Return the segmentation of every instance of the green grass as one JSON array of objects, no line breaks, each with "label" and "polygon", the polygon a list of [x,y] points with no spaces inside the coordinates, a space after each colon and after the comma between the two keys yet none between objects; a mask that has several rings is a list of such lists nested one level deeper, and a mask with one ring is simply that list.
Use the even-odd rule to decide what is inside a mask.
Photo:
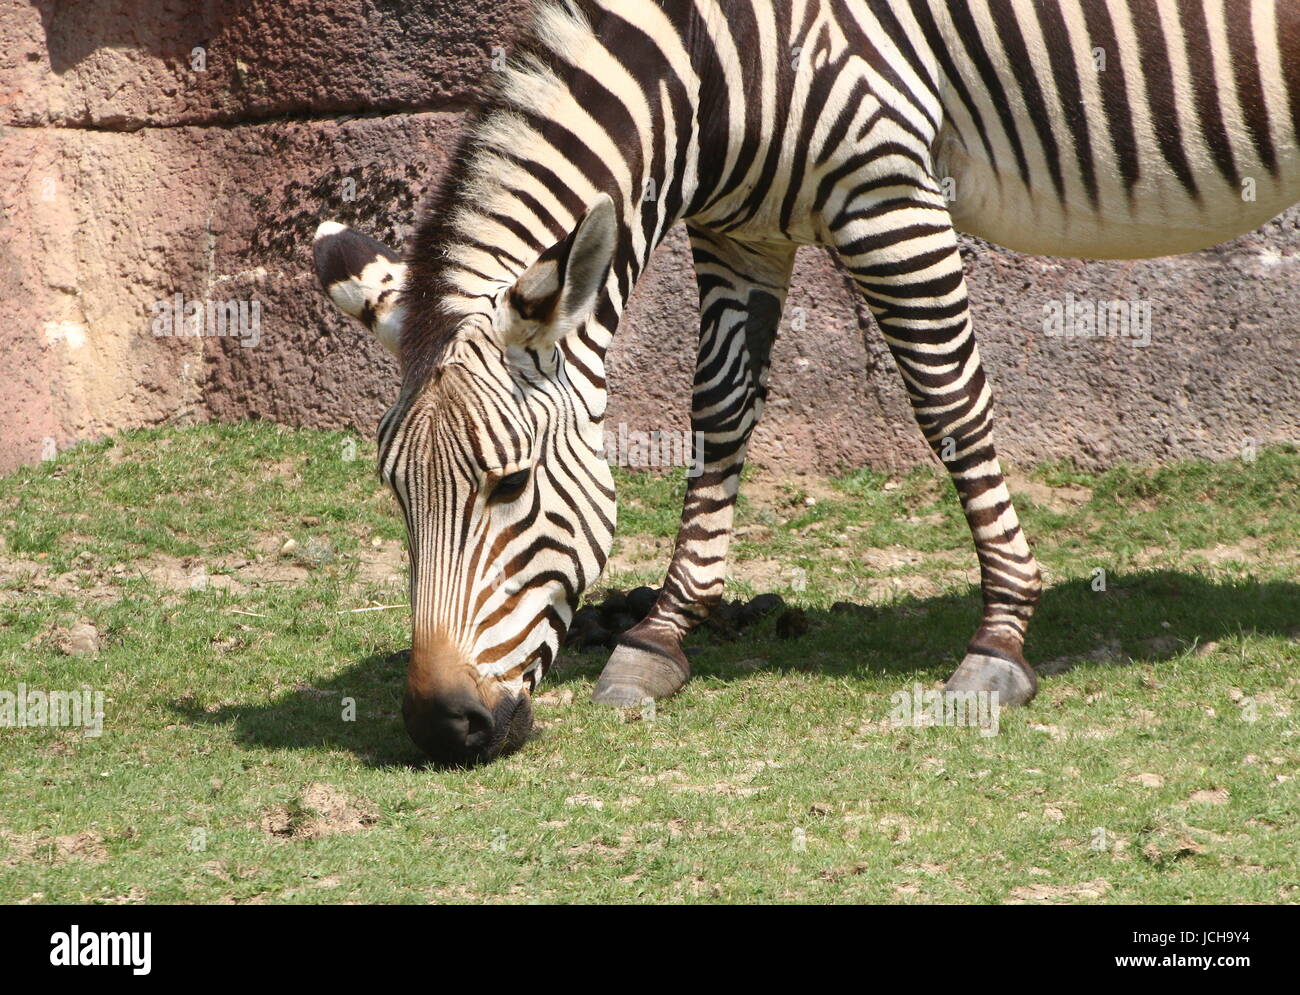
[{"label": "green grass", "polygon": [[[340,613],[353,608],[406,601],[401,579],[367,572],[368,554],[401,538],[400,521],[373,473],[373,447],[344,436],[256,424],[128,433],[0,479],[0,690],[96,688],[107,697],[102,737],[67,729],[0,729],[0,900],[13,902],[906,901],[1296,902],[1297,898],[1300,630],[1300,454],[1271,449],[1252,462],[1190,463],[1093,475],[1059,464],[1025,475],[1018,506],[1050,583],[1029,640],[1030,659],[1054,664],[1031,708],[1003,713],[997,737],[962,728],[894,728],[889,722],[891,693],[938,684],[954,667],[979,615],[969,538],[947,484],[928,468],[894,480],[864,470],[833,481],[755,474],[739,516],[734,591],[776,590],[808,611],[813,631],[797,641],[775,639],[770,621],[731,643],[700,633],[690,644],[696,679],[651,715],[598,710],[586,701],[604,656],[592,652],[563,658],[536,705],[540,735],[518,754],[480,770],[442,772],[421,767],[398,717],[406,612]],[[607,583],[656,582],[666,560],[644,552],[675,535],[681,479],[620,474],[622,552]],[[97,656],[70,656],[59,647],[79,622],[93,623],[103,644]],[[328,544],[326,557],[279,556],[285,539]],[[215,582],[191,591],[183,577],[200,570]],[[842,599],[868,604],[866,613],[831,612]]]}]

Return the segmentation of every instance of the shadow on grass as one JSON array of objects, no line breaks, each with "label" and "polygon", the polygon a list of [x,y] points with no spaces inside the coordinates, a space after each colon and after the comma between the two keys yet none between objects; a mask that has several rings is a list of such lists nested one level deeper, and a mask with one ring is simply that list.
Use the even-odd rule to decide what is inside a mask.
[{"label": "shadow on grass", "polygon": [[[1068,668],[1156,662],[1176,656],[1192,647],[1245,634],[1300,639],[1300,582],[1213,578],[1191,571],[1148,571],[1108,576],[1105,591],[1094,591],[1090,579],[1064,581],[1047,588],[1030,627],[1026,656],[1047,678]],[[960,661],[980,618],[980,589],[972,585],[965,590],[931,597],[905,597],[885,605],[855,605],[840,611],[806,609],[810,632],[796,639],[779,639],[773,616],[733,639],[721,638],[704,625],[686,641],[694,675],[741,681],[747,672],[772,671],[855,678],[871,675],[911,675],[918,680],[945,680]],[[596,679],[608,654],[602,649],[561,658],[552,679],[560,683]]]},{"label": "shadow on grass", "polygon": [[[1157,662],[1194,646],[1247,634],[1300,640],[1300,585],[1289,581],[1223,580],[1188,572],[1161,571],[1110,576],[1106,592],[1094,591],[1089,580],[1070,580],[1049,588],[1031,626],[1028,657],[1039,666],[1053,660],[1055,669]],[[735,683],[758,671],[794,672],[860,679],[872,675],[907,675],[922,682],[944,680],[957,665],[979,618],[979,591],[973,587],[966,591],[838,611],[808,610],[809,632],[794,640],[777,639],[771,617],[732,641],[720,641],[705,629],[692,636],[687,647],[696,675]],[[175,701],[174,708],[192,724],[234,725],[236,742],[264,749],[338,750],[352,752],[369,766],[420,765],[423,757],[407,739],[399,714],[407,654],[403,651],[371,656],[329,680],[327,689],[301,685],[268,704],[223,706],[210,712],[192,701]],[[594,680],[606,661],[605,651],[563,655],[546,683],[551,686]],[[344,721],[345,698],[355,701],[355,721]]]},{"label": "shadow on grass", "polygon": [[409,650],[373,654],[318,685],[302,683],[267,704],[225,705],[209,710],[191,698],[175,700],[171,707],[193,725],[232,725],[236,742],[253,748],[351,752],[370,767],[424,766],[425,756],[409,741],[401,720],[400,707]]}]

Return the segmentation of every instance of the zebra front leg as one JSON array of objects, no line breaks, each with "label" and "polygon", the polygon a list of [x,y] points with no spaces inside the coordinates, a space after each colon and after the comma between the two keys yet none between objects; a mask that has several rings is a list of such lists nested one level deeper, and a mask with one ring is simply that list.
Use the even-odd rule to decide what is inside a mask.
[{"label": "zebra front leg", "polygon": [[1041,591],[1040,573],[1017,518],[993,444],[990,394],[974,337],[957,239],[937,186],[924,184],[900,197],[892,178],[882,199],[844,209],[835,219],[826,219],[840,256],[863,292],[902,374],[921,431],[947,470],[959,496],[973,537],[980,565],[983,602],[983,619],[960,664],[945,687],[952,691],[981,691],[996,695],[1003,705],[1026,704],[1037,692],[1037,677],[1023,656],[1024,635]]},{"label": "zebra front leg", "polygon": [[672,695],[683,687],[691,672],[681,641],[722,598],[735,503],[749,437],[762,412],[771,347],[776,336],[793,265],[795,247],[784,243],[758,245],[689,227],[701,302],[701,330],[692,403],[692,427],[698,447],[687,485],[679,532],[660,598],[646,619],[621,636],[592,694],[595,702],[624,707]]}]

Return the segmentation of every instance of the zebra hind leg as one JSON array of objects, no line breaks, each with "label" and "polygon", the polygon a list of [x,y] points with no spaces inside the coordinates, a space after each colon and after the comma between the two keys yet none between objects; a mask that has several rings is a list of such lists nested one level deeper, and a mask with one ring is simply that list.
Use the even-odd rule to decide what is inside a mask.
[{"label": "zebra hind leg", "polygon": [[792,269],[795,247],[783,244],[757,246],[690,226],[690,233],[701,303],[701,329],[692,404],[693,437],[699,445],[688,481],[675,549],[659,599],[648,617],[621,637],[593,692],[593,702],[625,707],[670,696],[682,688],[691,674],[681,641],[722,599],[735,504],[748,441],[762,411],[771,345],[776,335]]},{"label": "zebra hind leg", "polygon": [[1037,692],[1037,677],[1023,656],[1024,635],[1041,591],[1040,573],[1017,518],[993,444],[990,394],[974,337],[957,239],[937,184],[922,183],[901,198],[894,178],[887,180],[877,201],[868,186],[835,217],[826,219],[838,252],[865,296],[900,370],[921,431],[951,477],[971,530],[981,569],[983,617],[962,661],[946,685],[946,690],[994,694],[1002,705],[1026,704]]}]

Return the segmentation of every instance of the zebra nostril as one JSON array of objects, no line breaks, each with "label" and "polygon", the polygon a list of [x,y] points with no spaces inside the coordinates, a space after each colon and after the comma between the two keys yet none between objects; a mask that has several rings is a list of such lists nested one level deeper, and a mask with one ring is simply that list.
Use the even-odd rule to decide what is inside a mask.
[{"label": "zebra nostril", "polygon": [[403,716],[408,733],[415,744],[438,764],[455,765],[473,764],[490,758],[495,726],[493,715],[472,691],[461,691],[430,698],[421,698],[408,694],[403,703]]},{"label": "zebra nostril", "polygon": [[494,716],[480,701],[475,700],[467,709],[464,717],[465,729],[465,744],[467,751],[475,753],[484,752],[490,746],[495,728]]}]

